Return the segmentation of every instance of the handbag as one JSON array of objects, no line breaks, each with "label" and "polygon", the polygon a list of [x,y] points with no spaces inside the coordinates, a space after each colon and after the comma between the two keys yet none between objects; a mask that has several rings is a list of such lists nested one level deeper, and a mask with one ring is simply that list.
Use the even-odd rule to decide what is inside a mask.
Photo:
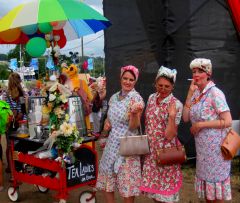
[{"label": "handbag", "polygon": [[[223,141],[221,145],[221,152],[225,160],[230,160],[234,158],[234,157],[237,153],[240,148],[240,137],[237,132],[230,128],[228,131],[226,136]],[[220,120],[221,123],[222,121],[224,122],[223,126],[225,129],[225,122],[224,120]],[[221,124],[222,127],[222,123]]]},{"label": "handbag", "polygon": [[122,137],[120,137],[120,146],[119,153],[121,156],[125,156],[142,155],[147,154],[150,152],[148,140],[148,135],[143,135],[141,125],[140,123],[140,135],[127,135],[132,132],[127,131],[126,135]]},{"label": "handbag", "polygon": [[165,141],[163,148],[160,149],[157,149],[157,157],[156,161],[158,165],[165,165],[180,164],[184,163],[186,160],[187,159],[185,149],[183,145],[182,144],[178,144],[178,141],[176,137],[176,146],[171,147],[167,148],[164,148],[165,146]]}]

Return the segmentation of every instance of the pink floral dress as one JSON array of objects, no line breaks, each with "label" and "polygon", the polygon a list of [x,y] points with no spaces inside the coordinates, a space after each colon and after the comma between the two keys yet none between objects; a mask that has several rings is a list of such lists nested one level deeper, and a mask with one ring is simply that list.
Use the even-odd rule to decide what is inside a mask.
[{"label": "pink floral dress", "polygon": [[[224,129],[205,128],[200,131],[195,137],[194,135],[197,156],[196,171],[195,185],[195,189],[198,194],[199,198],[206,198],[210,200],[220,199],[229,200],[231,199],[230,172],[231,162],[224,160],[220,150],[220,146],[223,140],[226,135],[226,130]],[[192,99],[192,103],[197,98],[201,98],[200,101],[195,104],[193,104],[190,110],[190,119],[192,123],[202,121],[219,120],[219,114],[223,112],[230,111],[228,106],[224,95],[222,91],[217,88],[214,83],[210,81],[205,88],[201,94],[198,89],[194,93]]]},{"label": "pink floral dress", "polygon": [[172,141],[168,141],[165,137],[165,130],[167,125],[168,119],[168,108],[171,101],[175,101],[177,110],[176,122],[177,126],[180,123],[182,112],[183,107],[180,101],[175,98],[172,94],[170,95],[158,104],[157,103],[157,93],[150,95],[147,105],[146,112],[146,132],[149,137],[150,150],[150,154],[145,156],[143,167],[142,177],[142,181],[140,189],[142,191],[150,198],[156,199],[158,201],[166,202],[179,201],[179,191],[182,184],[182,180],[181,165],[158,166],[156,162],[156,150],[161,148],[175,146],[176,144],[176,136]]}]

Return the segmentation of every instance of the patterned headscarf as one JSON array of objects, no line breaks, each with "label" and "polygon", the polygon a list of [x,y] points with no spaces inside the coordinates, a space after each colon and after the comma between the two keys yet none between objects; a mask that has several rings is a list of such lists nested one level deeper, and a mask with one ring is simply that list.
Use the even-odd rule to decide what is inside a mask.
[{"label": "patterned headscarf", "polygon": [[166,67],[162,66],[161,66],[158,71],[156,78],[156,81],[159,77],[163,76],[174,80],[173,81],[175,84],[176,80],[176,77],[177,73],[176,69],[172,69],[172,70]]},{"label": "patterned headscarf", "polygon": [[209,75],[211,76],[212,74],[212,64],[210,59],[200,58],[198,58],[194,59],[192,62],[191,60],[190,67],[191,71],[193,68],[197,68],[201,69]]},{"label": "patterned headscarf", "polygon": [[138,70],[135,66],[131,65],[127,65],[129,66],[125,66],[121,68],[121,78],[123,74],[125,71],[131,71],[134,75],[136,79],[137,82],[139,74],[139,71]]}]

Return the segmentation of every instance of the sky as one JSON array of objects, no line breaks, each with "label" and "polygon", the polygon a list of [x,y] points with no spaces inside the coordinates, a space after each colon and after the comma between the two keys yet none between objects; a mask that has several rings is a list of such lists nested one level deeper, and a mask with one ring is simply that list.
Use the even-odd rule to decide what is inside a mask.
[{"label": "sky", "polygon": [[[93,56],[104,56],[104,35],[103,31],[101,31],[91,35],[83,37],[84,45],[84,55]],[[6,14],[12,9],[16,6],[22,3],[30,2],[33,0],[0,0],[0,18]],[[69,52],[70,51],[75,52],[79,52],[80,55],[81,53],[81,41],[82,40],[79,39],[68,42],[67,42],[66,46],[62,50],[61,48],[61,53],[64,54],[68,54]],[[99,12],[99,13],[103,14],[102,5],[102,0],[84,0],[84,4],[85,3],[93,8]],[[7,53],[10,49],[14,48],[14,45],[0,45],[0,53]]]}]

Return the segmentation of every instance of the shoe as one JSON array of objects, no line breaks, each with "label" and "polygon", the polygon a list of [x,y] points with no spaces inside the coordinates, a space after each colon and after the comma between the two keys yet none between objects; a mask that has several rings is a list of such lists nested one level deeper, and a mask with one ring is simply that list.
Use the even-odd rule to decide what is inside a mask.
[{"label": "shoe", "polygon": [[0,191],[1,193],[4,189],[4,187],[2,186],[0,186]]},{"label": "shoe", "polygon": [[6,173],[11,173],[11,171],[9,167],[8,166],[5,170]]}]

